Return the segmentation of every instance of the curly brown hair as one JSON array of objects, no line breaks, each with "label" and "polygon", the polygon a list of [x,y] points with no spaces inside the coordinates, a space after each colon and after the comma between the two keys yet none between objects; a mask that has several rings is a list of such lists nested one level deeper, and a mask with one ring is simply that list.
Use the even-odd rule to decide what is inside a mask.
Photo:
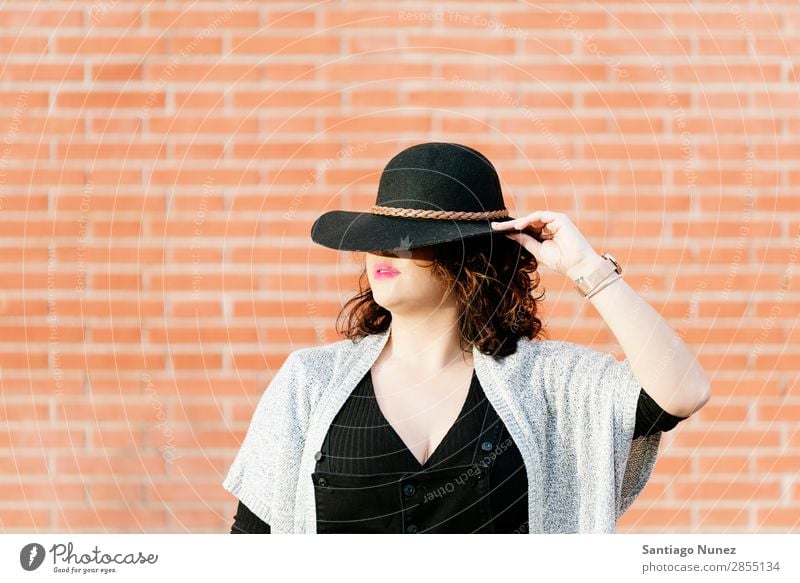
[{"label": "curly brown hair", "polygon": [[[534,339],[548,334],[537,314],[539,301],[545,297],[544,288],[535,298],[531,293],[540,286],[537,260],[534,255],[517,242],[503,235],[490,234],[434,245],[433,262],[430,267],[432,276],[445,283],[447,289],[454,293],[459,309],[459,321],[462,351],[470,348],[474,344],[483,353],[497,357],[504,357],[515,352],[519,337]],[[365,266],[359,277],[359,292],[345,303],[337,319],[337,331],[352,340],[386,331],[391,323],[392,313],[374,301]],[[344,328],[339,327],[340,320],[347,320]]]}]

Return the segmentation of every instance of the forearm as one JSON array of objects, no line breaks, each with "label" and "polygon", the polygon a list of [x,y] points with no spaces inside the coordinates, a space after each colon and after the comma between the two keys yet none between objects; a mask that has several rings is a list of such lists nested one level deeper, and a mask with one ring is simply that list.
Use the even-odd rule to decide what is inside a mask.
[{"label": "forearm", "polygon": [[[625,280],[624,275],[586,300],[593,304],[615,336],[631,365],[632,371],[643,388],[664,410],[673,415],[687,417],[703,406],[710,397],[710,379],[692,352],[655,309],[646,302]],[[605,260],[597,253],[572,269],[565,275],[573,280],[582,274],[589,273]]]}]

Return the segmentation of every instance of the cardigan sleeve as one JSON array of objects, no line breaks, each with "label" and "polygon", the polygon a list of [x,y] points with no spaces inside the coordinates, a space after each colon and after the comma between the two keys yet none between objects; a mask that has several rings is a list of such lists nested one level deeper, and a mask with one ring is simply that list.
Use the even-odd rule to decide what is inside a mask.
[{"label": "cardigan sleeve", "polygon": [[607,354],[602,376],[602,390],[612,398],[613,424],[613,441],[616,488],[617,520],[625,513],[644,488],[650,477],[655,464],[662,433],[660,429],[645,435],[635,436],[636,421],[642,388],[633,373],[628,359],[618,361],[613,355]]},{"label": "cardigan sleeve", "polygon": [[293,442],[291,438],[299,433],[299,419],[298,406],[295,393],[298,375],[297,351],[289,354],[258,402],[244,439],[223,483],[223,487],[235,496],[262,521],[272,524],[272,502],[276,488],[282,487],[287,475],[293,471],[288,451]]},{"label": "cardigan sleeve", "polygon": [[613,479],[613,491],[616,521],[625,513],[647,484],[655,464],[662,433],[661,429],[652,428],[644,435],[636,435],[637,413],[643,388],[632,371],[629,359],[617,360],[613,354],[596,351],[588,347],[563,341],[560,346],[565,353],[573,352],[567,359],[570,368],[567,374],[568,380],[587,393],[579,401],[590,410],[585,413],[591,425],[586,431],[594,432],[594,454],[602,457],[597,463],[609,464],[609,479]]},{"label": "cardigan sleeve", "polygon": [[618,360],[611,354],[597,351],[583,345],[562,341],[549,344],[566,370],[553,372],[560,377],[566,377],[553,382],[560,386],[565,381],[573,386],[573,390],[563,392],[567,395],[577,392],[575,407],[582,408],[583,412],[575,414],[577,419],[585,419],[589,426],[578,431],[592,436],[591,455],[597,457],[594,463],[608,469],[610,475],[596,475],[595,479],[605,484],[607,479],[613,480],[610,503],[615,506],[617,520],[625,513],[647,484],[654,467],[663,431],[657,430],[647,435],[633,436],[636,425],[636,414],[642,387],[633,372],[629,360]]},{"label": "cardigan sleeve", "polygon": [[539,350],[533,354],[533,362],[543,364],[531,367],[534,386],[544,386],[546,400],[531,407],[531,416],[539,422],[533,427],[536,435],[546,435],[538,449],[557,462],[556,467],[549,471],[545,495],[544,532],[614,532],[616,522],[628,509],[647,484],[655,466],[662,430],[634,437],[638,404],[642,388],[630,367],[630,362],[580,344],[563,341],[543,340],[534,345]]}]

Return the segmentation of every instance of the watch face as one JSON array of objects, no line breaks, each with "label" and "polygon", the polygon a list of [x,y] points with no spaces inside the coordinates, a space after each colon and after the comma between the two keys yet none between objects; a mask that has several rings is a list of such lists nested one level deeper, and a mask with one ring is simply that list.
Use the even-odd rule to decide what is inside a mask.
[{"label": "watch face", "polygon": [[606,253],[603,256],[609,259],[615,266],[617,273],[621,273],[622,272],[621,267],[619,264],[611,254]]}]

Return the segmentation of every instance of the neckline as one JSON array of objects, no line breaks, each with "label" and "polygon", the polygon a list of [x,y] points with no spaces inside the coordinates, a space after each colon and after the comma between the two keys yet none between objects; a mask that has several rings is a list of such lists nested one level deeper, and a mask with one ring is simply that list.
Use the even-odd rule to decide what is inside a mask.
[{"label": "neckline", "polygon": [[443,448],[443,445],[451,435],[456,425],[462,420],[471,401],[477,380],[477,374],[474,367],[465,399],[454,422],[450,426],[442,438],[423,464],[420,462],[384,414],[379,405],[374,389],[372,377],[372,368],[370,367],[367,372],[369,389],[379,416],[389,429],[389,430],[401,447],[403,454],[413,461],[418,471],[428,469],[431,462]]}]

